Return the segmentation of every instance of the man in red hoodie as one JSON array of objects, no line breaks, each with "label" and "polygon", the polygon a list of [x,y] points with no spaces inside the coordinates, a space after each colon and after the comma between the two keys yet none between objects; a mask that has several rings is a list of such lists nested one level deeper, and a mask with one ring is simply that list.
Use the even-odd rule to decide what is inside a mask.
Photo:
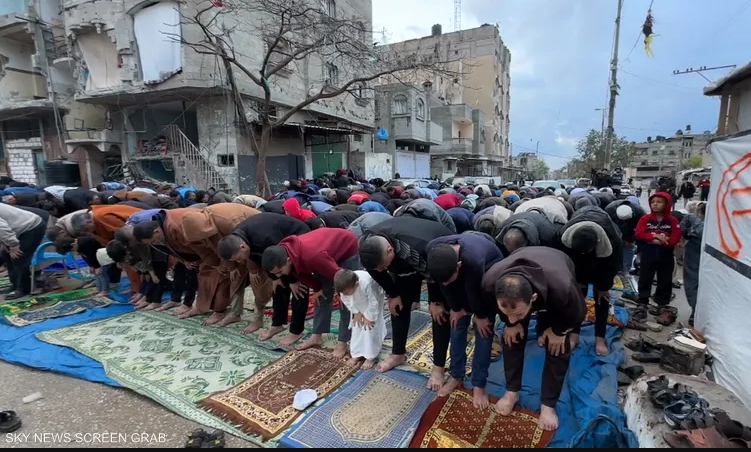
[{"label": "man in red hoodie", "polygon": [[[298,347],[298,351],[323,345],[323,334],[330,332],[331,315],[334,293],[333,278],[340,269],[359,270],[358,239],[354,233],[346,229],[323,228],[298,236],[290,236],[281,241],[278,246],[272,246],[263,251],[262,266],[264,270],[278,277],[287,276],[296,276],[300,283],[291,284],[292,292],[299,296],[309,288],[313,290],[316,304],[314,319],[313,333],[310,339]],[[350,313],[342,303],[339,327],[339,342],[334,351],[334,357],[343,358],[347,355],[347,344],[352,336],[349,328]]]},{"label": "man in red hoodie", "polygon": [[647,310],[654,278],[657,277],[657,287],[654,298],[657,305],[662,308],[668,305],[672,298],[672,277],[675,265],[674,256],[674,248],[679,242],[681,238],[681,232],[678,220],[672,214],[672,196],[665,192],[657,192],[649,198],[651,212],[640,219],[635,230],[635,237],[639,245],[641,256],[641,264],[639,280],[639,293],[638,302],[640,306],[634,316],[635,321],[644,321],[647,317]]}]

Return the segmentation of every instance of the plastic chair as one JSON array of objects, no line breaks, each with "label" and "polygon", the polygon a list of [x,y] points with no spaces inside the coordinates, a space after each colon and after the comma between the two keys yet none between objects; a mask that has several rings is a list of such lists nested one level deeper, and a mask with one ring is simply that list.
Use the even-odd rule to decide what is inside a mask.
[{"label": "plastic chair", "polygon": [[37,249],[32,259],[30,271],[32,275],[31,282],[31,291],[34,292],[35,286],[35,273],[57,263],[61,263],[64,269],[67,278],[70,278],[68,268],[68,264],[73,264],[78,272],[80,270],[75,255],[71,252],[65,255],[60,254],[56,252],[46,252],[47,249],[54,248],[54,242],[48,241],[41,244]]}]

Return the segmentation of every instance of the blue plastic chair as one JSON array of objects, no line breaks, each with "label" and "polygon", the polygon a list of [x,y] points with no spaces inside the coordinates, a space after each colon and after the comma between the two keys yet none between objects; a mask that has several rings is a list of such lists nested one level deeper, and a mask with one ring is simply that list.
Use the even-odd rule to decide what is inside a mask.
[{"label": "blue plastic chair", "polygon": [[42,243],[36,250],[31,263],[31,272],[32,276],[31,289],[32,293],[34,292],[35,280],[33,276],[35,272],[40,271],[48,267],[57,263],[61,263],[64,269],[67,278],[71,278],[68,271],[68,265],[72,264],[79,272],[79,268],[77,260],[73,252],[63,255],[56,252],[47,252],[46,250],[54,247],[54,243],[50,241]]}]

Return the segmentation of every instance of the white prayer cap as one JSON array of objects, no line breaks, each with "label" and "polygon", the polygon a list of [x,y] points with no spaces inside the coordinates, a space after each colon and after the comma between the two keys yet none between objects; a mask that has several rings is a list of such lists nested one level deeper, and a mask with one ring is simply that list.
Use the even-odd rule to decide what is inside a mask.
[{"label": "white prayer cap", "polygon": [[620,206],[616,209],[616,213],[617,217],[621,220],[627,220],[632,218],[633,216],[633,208],[625,204]]}]

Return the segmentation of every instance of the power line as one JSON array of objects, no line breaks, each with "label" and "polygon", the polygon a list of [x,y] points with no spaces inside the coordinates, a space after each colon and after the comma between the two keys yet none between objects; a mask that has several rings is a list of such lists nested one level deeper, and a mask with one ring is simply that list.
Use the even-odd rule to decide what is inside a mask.
[{"label": "power line", "polygon": [[651,78],[636,74],[634,74],[624,70],[622,70],[622,73],[629,75],[633,77],[642,79],[667,86],[670,86],[676,88],[694,91],[698,91],[698,88],[693,88],[685,86],[679,85],[674,84]]}]

